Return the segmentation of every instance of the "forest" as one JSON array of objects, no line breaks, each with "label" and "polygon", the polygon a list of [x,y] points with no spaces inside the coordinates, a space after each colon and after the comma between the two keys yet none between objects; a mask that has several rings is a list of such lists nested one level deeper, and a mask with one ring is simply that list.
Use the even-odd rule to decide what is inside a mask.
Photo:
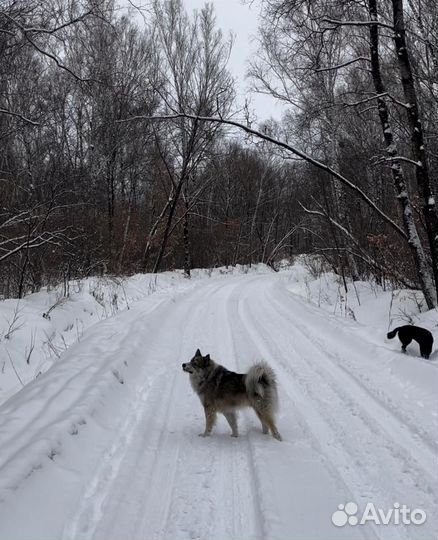
[{"label": "forest", "polygon": [[110,0],[1,0],[0,9],[0,298],[18,297],[64,281],[100,274],[125,275],[182,268],[188,279],[193,268],[263,262],[274,267],[282,259],[305,253],[317,255],[348,284],[348,280],[374,280],[383,285],[420,289],[429,308],[437,305],[438,261],[438,216],[435,197],[438,185],[438,7],[436,0],[261,0],[257,52],[248,63],[247,80],[253,91],[269,94],[285,106],[281,120],[257,119],[250,105],[237,102],[236,85],[228,63],[234,40],[217,26],[213,4],[189,13],[181,0],[153,0],[147,7],[127,9]]}]

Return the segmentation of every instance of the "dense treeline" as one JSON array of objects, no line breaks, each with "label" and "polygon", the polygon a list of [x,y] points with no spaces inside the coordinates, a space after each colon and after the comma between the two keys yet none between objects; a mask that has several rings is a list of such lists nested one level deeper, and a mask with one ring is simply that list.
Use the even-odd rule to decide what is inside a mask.
[{"label": "dense treeline", "polygon": [[[258,128],[261,137],[234,136],[225,123],[205,121],[201,118],[238,119],[245,116],[235,103],[234,82],[227,66],[232,43],[217,29],[212,6],[188,16],[179,0],[155,0],[140,26],[110,0],[7,0],[0,6],[0,294],[4,297],[22,295],[51,283],[97,273],[128,273],[183,268],[189,277],[191,267],[260,262],[273,264],[281,258],[303,252],[320,254],[334,270],[346,277],[378,279],[423,289],[428,306],[436,304],[438,224],[434,196],[438,180],[438,8],[433,0],[390,0],[338,1],[271,0],[263,2],[258,57],[250,64],[249,75],[255,90],[269,93],[287,105],[281,122],[267,121]],[[263,137],[288,142],[289,149],[267,142]],[[193,116],[171,118],[177,111]],[[306,155],[298,159],[294,148]]]}]

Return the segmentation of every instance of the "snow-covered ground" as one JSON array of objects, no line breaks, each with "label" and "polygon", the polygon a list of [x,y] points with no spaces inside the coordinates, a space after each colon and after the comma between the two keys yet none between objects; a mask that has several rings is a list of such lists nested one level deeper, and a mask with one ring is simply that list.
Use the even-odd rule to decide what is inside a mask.
[{"label": "snow-covered ground", "polygon": [[[300,263],[277,274],[262,266],[252,272],[214,273],[198,272],[193,280],[184,280],[179,273],[161,275],[151,288],[147,277],[137,276],[118,286],[116,311],[110,287],[101,284],[101,294],[93,294],[93,285],[78,285],[78,292],[44,317],[57,295],[44,291],[23,300],[20,307],[25,323],[0,342],[9,352],[0,384],[11,396],[0,408],[0,539],[84,538],[115,539],[217,538],[334,539],[343,538],[428,539],[437,538],[437,350],[428,361],[419,357],[416,343],[409,346],[407,355],[401,354],[398,339],[386,340],[387,329],[413,321],[436,332],[437,311],[419,313],[420,297],[404,291],[387,292],[365,283],[350,284],[348,296],[343,293],[336,276],[325,274],[314,280]],[[285,441],[281,443],[263,435],[252,410],[240,413],[240,438],[232,439],[222,418],[210,439],[197,437],[203,428],[203,411],[181,366],[198,348],[229,368],[243,372],[256,360],[265,359],[277,372],[280,390],[279,428]],[[389,515],[389,525],[372,523],[334,526],[331,515],[348,502],[360,518],[368,502]],[[400,505],[424,511],[428,517],[423,524],[394,523]],[[12,363],[26,385],[14,395]],[[34,326],[34,345],[29,368],[25,351]],[[1,303],[12,311],[7,316],[9,325],[15,309],[12,300]]]}]

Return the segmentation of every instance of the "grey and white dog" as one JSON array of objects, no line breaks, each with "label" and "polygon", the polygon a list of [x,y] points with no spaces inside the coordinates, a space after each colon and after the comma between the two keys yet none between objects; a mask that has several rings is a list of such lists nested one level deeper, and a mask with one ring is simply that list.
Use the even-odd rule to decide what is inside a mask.
[{"label": "grey and white dog", "polygon": [[237,416],[237,409],[245,407],[252,407],[261,422],[263,433],[267,434],[270,431],[275,439],[281,440],[281,436],[276,426],[274,416],[278,406],[278,399],[276,378],[274,372],[266,363],[262,362],[252,366],[246,374],[235,373],[216,363],[211,359],[209,353],[204,357],[198,349],[190,362],[182,364],[183,370],[189,373],[192,387],[198,396],[204,408],[206,421],[205,432],[199,435],[206,437],[210,435],[214,426],[218,412],[223,413],[231,428],[233,437],[238,437]]}]

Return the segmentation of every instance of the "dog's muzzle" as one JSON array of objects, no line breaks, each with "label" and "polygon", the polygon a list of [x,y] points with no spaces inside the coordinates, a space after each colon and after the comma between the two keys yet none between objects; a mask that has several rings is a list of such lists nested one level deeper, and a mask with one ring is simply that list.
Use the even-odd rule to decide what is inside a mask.
[{"label": "dog's muzzle", "polygon": [[183,371],[190,373],[192,373],[192,370],[190,368],[190,364],[184,363],[183,362],[182,367]]}]

